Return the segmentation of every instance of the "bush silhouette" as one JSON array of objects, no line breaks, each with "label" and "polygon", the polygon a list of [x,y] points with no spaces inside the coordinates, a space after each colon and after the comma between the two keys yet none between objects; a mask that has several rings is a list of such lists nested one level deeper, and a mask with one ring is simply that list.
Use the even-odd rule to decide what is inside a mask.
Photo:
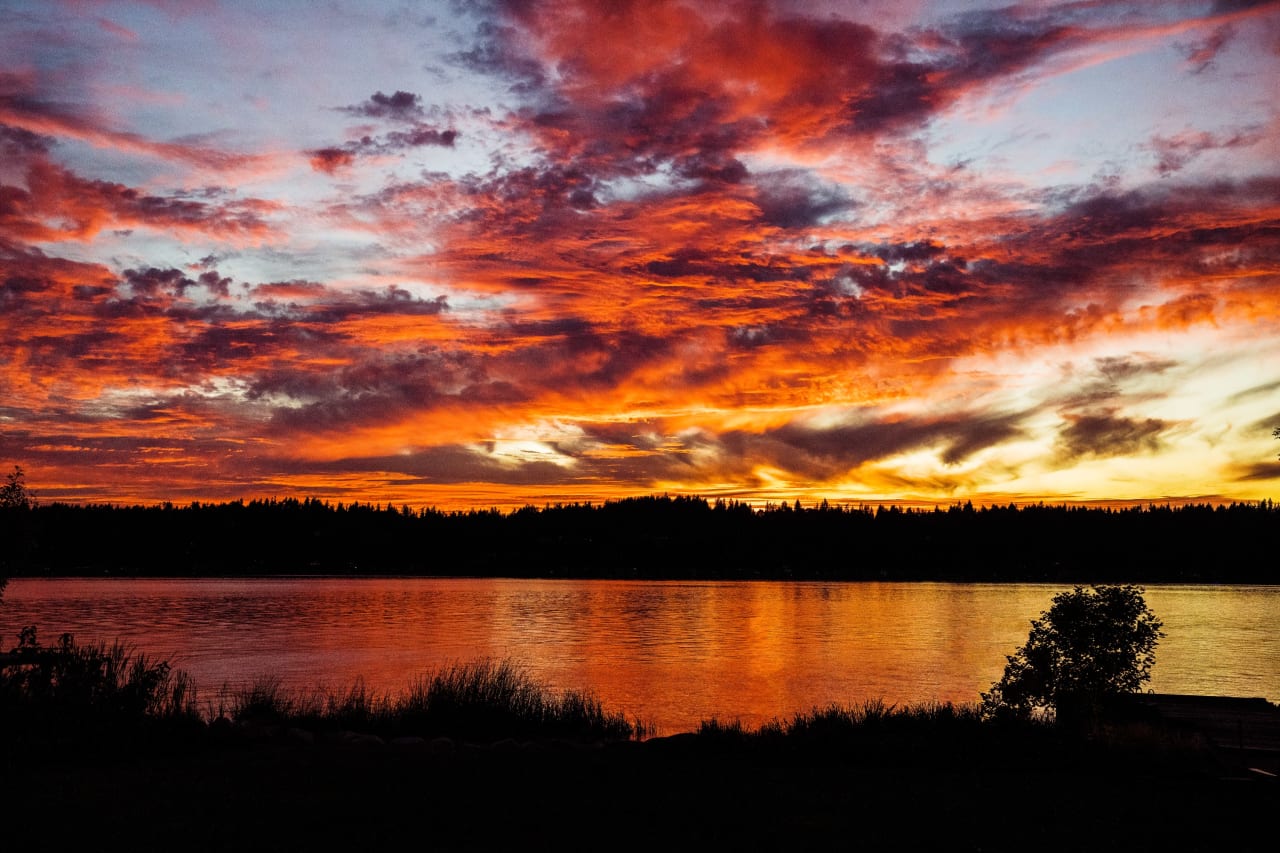
[{"label": "bush silhouette", "polygon": [[10,651],[8,665],[0,667],[0,762],[20,753],[47,754],[65,749],[108,749],[122,747],[156,733],[194,730],[200,721],[193,684],[185,672],[172,669],[169,663],[136,653],[119,644],[77,644],[71,634],[64,633],[53,646],[38,643],[35,626],[27,626],[19,634],[19,645]]},{"label": "bush silhouette", "polygon": [[981,699],[984,716],[1027,718],[1038,712],[1052,710],[1059,724],[1078,725],[1093,719],[1117,698],[1137,691],[1149,679],[1162,623],[1147,606],[1139,587],[1127,585],[1080,587],[1054,595],[1050,609],[1033,621],[1027,642],[1008,658],[1003,675]]},{"label": "bush silhouette", "polygon": [[3,549],[0,553],[0,601],[4,600],[3,595],[8,579],[5,569],[6,563],[17,557],[21,557],[27,546],[27,520],[24,516],[36,506],[35,496],[25,486],[25,473],[21,467],[15,465],[13,471],[6,475],[4,484],[0,486],[0,545]]}]

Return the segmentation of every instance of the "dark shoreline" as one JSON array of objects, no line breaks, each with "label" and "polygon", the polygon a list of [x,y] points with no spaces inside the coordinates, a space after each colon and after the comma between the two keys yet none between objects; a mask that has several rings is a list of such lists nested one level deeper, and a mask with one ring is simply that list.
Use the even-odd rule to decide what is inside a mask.
[{"label": "dark shoreline", "polygon": [[306,745],[281,737],[109,759],[80,758],[6,769],[0,793],[7,810],[6,842],[18,850],[126,847],[135,850],[375,849],[411,843],[432,849],[796,850],[834,847],[976,850],[1219,850],[1270,850],[1280,784],[1241,777],[1211,756],[1157,760],[1142,752],[1048,748],[1017,753],[919,749],[867,754],[834,750],[764,750],[692,735],[657,742],[598,744],[525,743],[437,750],[426,744],[397,745],[338,740]]}]

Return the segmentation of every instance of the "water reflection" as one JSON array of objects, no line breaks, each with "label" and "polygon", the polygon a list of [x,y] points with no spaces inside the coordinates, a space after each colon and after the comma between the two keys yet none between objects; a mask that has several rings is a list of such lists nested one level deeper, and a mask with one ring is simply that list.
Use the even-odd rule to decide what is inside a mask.
[{"label": "water reflection", "polygon": [[[970,584],[556,581],[442,579],[22,580],[12,582],[0,611],[0,630],[8,646],[22,625],[37,623],[45,640],[69,630],[82,640],[117,638],[149,653],[170,657],[193,674],[207,697],[221,685],[242,686],[267,673],[292,687],[346,687],[358,676],[376,690],[399,691],[417,675],[449,662],[486,656],[515,658],[555,688],[589,688],[611,707],[654,722],[665,732],[684,730],[713,715],[754,724],[829,702],[973,701],[1002,671],[1005,656],[1026,639],[1029,620],[1048,607],[1059,586]],[[1147,588],[1147,602],[1166,624],[1151,687],[1158,691],[1280,697],[1280,642],[1272,629],[1280,615],[1280,587],[1159,587]]]}]

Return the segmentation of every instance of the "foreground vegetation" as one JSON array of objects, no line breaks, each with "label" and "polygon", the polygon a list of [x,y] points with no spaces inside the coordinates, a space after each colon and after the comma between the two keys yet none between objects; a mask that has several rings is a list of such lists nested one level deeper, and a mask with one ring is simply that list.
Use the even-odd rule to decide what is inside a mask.
[{"label": "foreground vegetation", "polygon": [[282,690],[274,680],[263,681],[231,697],[229,707],[220,706],[212,719],[259,725],[281,725],[315,731],[352,730],[386,738],[443,736],[467,741],[490,742],[505,739],[630,739],[644,736],[645,724],[605,710],[597,699],[579,691],[555,693],[509,661],[481,660],[454,664],[418,679],[402,695],[374,695],[359,682],[344,692],[300,694]]},{"label": "foreground vegetation", "polygon": [[[657,734],[651,727],[604,708],[593,696],[579,691],[555,692],[509,661],[481,660],[454,664],[419,677],[400,695],[374,694],[359,681],[344,691],[290,691],[269,677],[241,690],[223,690],[203,700],[186,673],[118,645],[81,645],[65,634],[53,645],[43,646],[29,627],[0,669],[0,759],[21,764],[69,754],[111,756],[150,750],[169,751],[223,742],[238,735],[250,740],[277,738],[312,743],[333,734],[383,742],[441,740],[482,745],[503,741],[593,744],[637,742]],[[851,708],[834,704],[748,730],[738,721],[706,720],[693,735],[703,750],[739,749],[893,758],[953,756],[1026,758],[1027,754],[1075,753],[1083,740],[1109,748],[1128,742],[1182,759],[1202,751],[1203,744],[1179,730],[1161,731],[1148,714],[1112,704],[1107,719],[1094,718],[1089,730],[1055,725],[1052,705],[1032,714],[993,709],[989,703],[889,706],[875,701]],[[671,739],[689,745],[690,734]]]},{"label": "foreground vegetation", "polygon": [[47,754],[58,750],[112,742],[131,743],[155,737],[169,737],[193,730],[201,724],[193,683],[185,673],[173,669],[168,662],[133,653],[119,644],[77,644],[70,635],[63,635],[53,646],[41,646],[33,626],[22,630],[18,645],[8,654],[7,666],[0,666],[0,755]]},{"label": "foreground vegetation", "polygon": [[[360,680],[346,690],[301,692],[283,689],[278,680],[267,678],[238,691],[224,689],[203,701],[186,673],[118,645],[82,645],[66,634],[50,645],[40,645],[34,628],[26,628],[0,671],[0,741],[8,759],[77,751],[107,751],[193,740],[232,729],[282,735],[290,730],[315,735],[352,731],[384,740],[442,737],[481,745],[503,740],[584,742],[637,741],[657,733],[643,723],[607,709],[589,693],[552,691],[511,661],[481,660],[454,664],[421,676],[399,695],[373,693]],[[893,707],[873,702],[856,708],[833,706],[777,721],[750,733],[736,721],[705,720],[697,733],[705,743],[837,747],[869,751],[903,748],[901,742],[992,746],[1000,740],[1044,744],[1056,738],[1052,714],[994,714],[988,704]]]},{"label": "foreground vegetation", "polygon": [[993,717],[974,706],[830,706],[749,730],[736,721],[706,721],[697,732],[639,740],[647,732],[581,694],[556,695],[508,663],[484,661],[450,667],[423,678],[402,698],[374,697],[359,684],[339,694],[291,694],[270,681],[202,703],[188,680],[167,665],[116,647],[78,646],[69,636],[46,648],[26,633],[15,664],[0,669],[0,800],[7,812],[5,842],[20,850],[121,848],[137,850],[373,849],[411,845],[431,849],[828,849],[832,846],[944,847],[954,850],[1182,849],[1265,849],[1279,788],[1266,782],[1236,782],[1236,767],[1195,735],[1138,716],[1105,722],[1086,733],[1053,725],[1044,717]]},{"label": "foreground vegetation", "polygon": [[576,690],[557,694],[511,662],[485,660],[454,664],[417,679],[402,695],[374,694],[359,682],[344,691],[302,693],[283,689],[277,680],[265,679],[241,691],[224,691],[202,704],[190,677],[167,664],[115,645],[81,645],[65,634],[53,646],[40,646],[33,628],[27,628],[0,674],[0,754],[13,758],[71,751],[117,751],[176,741],[189,741],[235,726],[260,732],[293,729],[313,734],[353,731],[378,738],[443,737],[482,744],[505,739],[628,740],[645,736],[645,724],[605,710],[596,698]]},{"label": "foreground vegetation", "polygon": [[580,577],[881,579],[1280,583],[1269,549],[1280,515],[1274,503],[1101,508],[1062,506],[956,506],[918,510],[893,506],[780,504],[757,510],[743,503],[663,496],[584,504],[467,512],[289,499],[178,506],[85,506],[31,502],[0,512],[4,549],[0,551],[0,576],[118,574],[171,576],[302,573]]}]

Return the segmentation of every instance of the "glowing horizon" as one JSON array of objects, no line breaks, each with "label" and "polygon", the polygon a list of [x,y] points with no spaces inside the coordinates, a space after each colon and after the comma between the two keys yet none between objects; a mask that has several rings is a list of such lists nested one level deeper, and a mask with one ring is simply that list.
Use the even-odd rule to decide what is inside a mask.
[{"label": "glowing horizon", "polygon": [[0,465],[22,465],[42,500],[127,503],[305,496],[456,508],[590,501],[658,493],[809,503],[1110,503],[1260,500],[1280,490],[1280,213],[1280,2],[955,3],[619,3],[329,4],[60,0],[15,4],[0,30]]}]

